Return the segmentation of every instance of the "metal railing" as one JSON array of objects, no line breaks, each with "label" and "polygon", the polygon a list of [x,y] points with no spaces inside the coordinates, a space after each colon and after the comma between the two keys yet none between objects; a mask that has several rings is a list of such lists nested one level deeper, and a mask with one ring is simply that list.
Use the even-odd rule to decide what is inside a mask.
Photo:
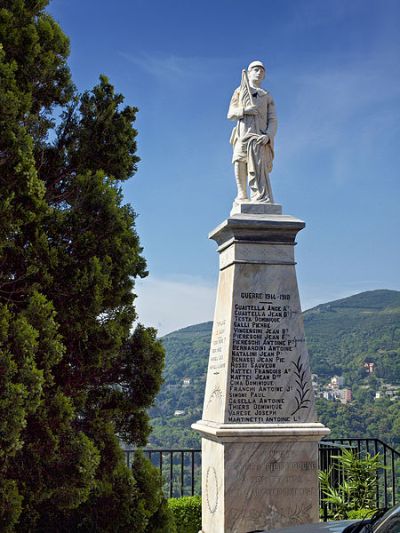
[{"label": "metal railing", "polygon": [[[379,439],[371,438],[339,438],[320,442],[320,470],[328,471],[334,464],[333,456],[339,455],[343,447],[353,450],[361,460],[369,454],[373,456],[379,454],[383,467],[378,470],[376,474],[375,507],[378,509],[392,507],[400,500],[400,453],[392,447]],[[338,486],[345,478],[345,472],[337,468],[332,468],[331,473],[331,482],[333,486]],[[326,519],[328,514],[328,506],[322,502],[324,519]]]},{"label": "metal railing", "polygon": [[[390,446],[379,439],[367,438],[339,438],[320,441],[319,450],[319,464],[321,470],[328,470],[333,464],[332,456],[338,455],[343,447],[352,449],[357,452],[360,458],[364,458],[368,452],[372,455],[379,453],[385,468],[377,471],[376,508],[389,507],[395,505],[400,499],[400,453]],[[201,494],[201,449],[153,449],[149,448],[142,451],[160,471],[160,479],[165,495],[169,497],[178,497],[186,495]],[[127,465],[131,466],[134,450],[125,450]],[[337,476],[332,482],[338,485],[341,481],[340,472],[334,471],[333,475]]]},{"label": "metal railing", "polygon": [[[169,497],[179,497],[189,495],[201,494],[201,449],[149,449],[143,449],[144,453],[159,470],[160,474],[160,481],[163,487],[164,494]],[[125,450],[127,465],[131,467],[133,456],[135,450]]]}]

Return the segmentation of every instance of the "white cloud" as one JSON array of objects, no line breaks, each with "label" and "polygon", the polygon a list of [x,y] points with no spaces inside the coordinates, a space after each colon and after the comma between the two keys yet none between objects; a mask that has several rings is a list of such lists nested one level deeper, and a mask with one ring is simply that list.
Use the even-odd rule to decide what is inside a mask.
[{"label": "white cloud", "polygon": [[278,73],[281,85],[286,78],[292,88],[293,97],[287,100],[287,113],[285,126],[281,133],[286,151],[298,152],[306,150],[337,147],[341,149],[347,141],[355,145],[359,143],[369,145],[383,134],[397,127],[399,115],[390,104],[397,102],[400,96],[399,73],[390,57],[385,64],[377,59],[373,58],[365,61],[328,69],[320,68],[316,70],[289,75],[285,70]]},{"label": "white cloud", "polygon": [[198,278],[187,276],[181,276],[177,279],[164,279],[151,276],[142,280],[137,280],[135,290],[137,295],[136,306],[139,316],[139,321],[146,326],[157,327],[159,336],[162,336],[172,331],[191,325],[212,320],[214,309],[216,293],[216,287],[212,284]]},{"label": "white cloud", "polygon": [[157,78],[162,78],[169,77],[173,78],[177,76],[180,77],[187,75],[187,69],[191,67],[190,63],[187,64],[182,58],[172,55],[162,57],[158,57],[148,54],[133,55],[125,52],[120,52],[120,55],[130,62],[139,67],[147,73]]},{"label": "white cloud", "polygon": [[394,146],[399,133],[400,111],[400,71],[391,56],[382,61],[373,57],[329,68],[324,67],[304,69],[289,73],[285,70],[278,71],[278,85],[283,89],[280,128],[277,140],[277,156],[275,167],[289,183],[294,174],[319,182],[321,178],[339,190],[347,189],[351,196],[355,191],[350,187],[375,184],[376,172],[389,162],[391,166],[396,155]]},{"label": "white cloud", "polygon": [[148,54],[143,52],[134,54],[120,51],[119,55],[162,84],[168,83],[173,85],[185,83],[185,88],[189,82],[199,84],[210,79],[210,75],[214,81],[216,77],[223,77],[220,66],[222,63],[225,67],[234,63],[234,59],[227,57],[205,57],[195,56],[189,57],[179,56],[172,54],[158,53]]}]

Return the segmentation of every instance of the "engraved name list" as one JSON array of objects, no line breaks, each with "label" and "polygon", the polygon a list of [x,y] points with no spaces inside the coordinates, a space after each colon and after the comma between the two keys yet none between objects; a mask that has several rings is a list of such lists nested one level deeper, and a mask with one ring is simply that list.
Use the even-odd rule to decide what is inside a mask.
[{"label": "engraved name list", "polygon": [[251,423],[255,424],[292,422],[296,420],[288,406],[295,394],[292,377],[299,343],[304,343],[304,338],[296,338],[291,332],[290,324],[298,312],[291,308],[291,294],[273,293],[241,292],[234,305],[234,315],[228,410],[228,423]]}]

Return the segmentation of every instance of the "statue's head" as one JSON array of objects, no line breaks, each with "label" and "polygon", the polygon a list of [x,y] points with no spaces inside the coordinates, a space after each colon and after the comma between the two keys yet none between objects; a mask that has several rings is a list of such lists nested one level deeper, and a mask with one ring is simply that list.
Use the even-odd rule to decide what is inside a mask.
[{"label": "statue's head", "polygon": [[250,63],[247,70],[248,70],[248,75],[250,83],[251,82],[255,82],[253,81],[260,83],[265,77],[266,70],[263,63],[262,62],[257,60]]}]

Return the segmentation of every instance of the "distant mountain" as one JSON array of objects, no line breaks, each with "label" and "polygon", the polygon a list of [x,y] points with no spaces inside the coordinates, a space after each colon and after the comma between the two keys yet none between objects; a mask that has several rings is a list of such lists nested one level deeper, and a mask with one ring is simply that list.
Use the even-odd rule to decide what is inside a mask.
[{"label": "distant mountain", "polygon": [[400,292],[388,290],[375,290],[361,293],[353,296],[321,305],[309,310],[304,313],[304,322],[312,372],[327,376],[337,373],[349,373],[353,378],[357,377],[354,373],[361,369],[364,362],[369,360],[375,363],[378,377],[389,379],[394,383],[400,383]]},{"label": "distant mountain", "polygon": [[[329,405],[319,402],[321,417],[324,411],[331,426],[341,409],[361,408],[363,401],[372,398],[371,394],[381,386],[383,382],[400,385],[400,291],[376,290],[362,293],[346,298],[320,305],[303,313],[312,373],[318,374],[323,381],[336,374],[345,376],[346,386],[352,387],[356,400],[351,406]],[[199,439],[190,429],[190,424],[201,416],[212,326],[211,321],[175,331],[162,338],[166,351],[166,360],[163,385],[152,412],[154,431],[150,441],[158,446],[196,445]],[[364,362],[374,362],[376,373],[367,377]],[[348,431],[366,432],[366,428],[352,429],[350,416]],[[343,432],[344,427],[342,423],[338,429]],[[353,413],[353,419],[357,420],[357,413]]]}]

